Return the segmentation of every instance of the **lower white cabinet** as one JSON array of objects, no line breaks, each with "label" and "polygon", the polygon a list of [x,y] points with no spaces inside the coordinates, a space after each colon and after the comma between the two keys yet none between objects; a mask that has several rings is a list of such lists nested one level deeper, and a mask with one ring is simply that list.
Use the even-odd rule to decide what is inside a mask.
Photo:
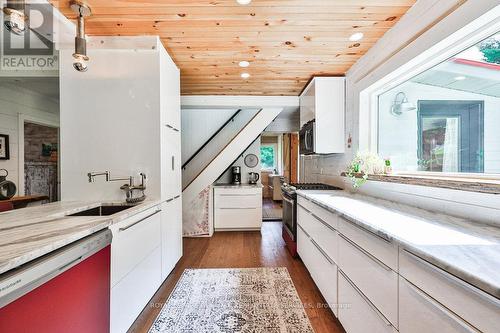
[{"label": "lower white cabinet", "polygon": [[163,203],[162,202],[161,225],[161,244],[162,280],[164,280],[171,272],[182,255],[182,200],[181,196],[177,196]]},{"label": "lower white cabinet", "polygon": [[474,328],[434,299],[412,284],[401,277],[399,279],[399,290],[400,320],[399,331],[402,333],[419,333],[428,332],[451,333],[478,333],[479,331]]},{"label": "lower white cabinet", "polygon": [[262,190],[261,186],[247,187],[233,186],[235,187],[214,187],[214,225],[216,230],[256,230],[261,228],[262,224]]},{"label": "lower white cabinet", "polygon": [[299,225],[297,233],[297,248],[299,254],[315,283],[331,309],[336,316],[337,312],[337,265]]},{"label": "lower white cabinet", "polygon": [[343,326],[348,333],[389,333],[398,332],[391,324],[377,309],[341,271],[339,271],[338,278],[338,298],[339,306],[338,317]]},{"label": "lower white cabinet", "polygon": [[109,227],[113,234],[113,238],[111,246],[111,287],[110,332],[115,333],[126,332],[158,288],[162,282],[161,273],[161,239],[160,235],[161,227],[161,211],[159,207],[154,207]]}]

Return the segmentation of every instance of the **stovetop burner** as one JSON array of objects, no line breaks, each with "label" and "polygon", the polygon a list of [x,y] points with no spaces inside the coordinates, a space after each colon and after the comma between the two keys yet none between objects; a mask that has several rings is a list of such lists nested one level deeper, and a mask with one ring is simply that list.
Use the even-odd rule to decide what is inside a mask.
[{"label": "stovetop burner", "polygon": [[291,195],[294,194],[296,190],[342,190],[342,189],[334,186],[320,183],[292,183],[288,184],[283,184],[282,189],[282,191],[287,193]]}]

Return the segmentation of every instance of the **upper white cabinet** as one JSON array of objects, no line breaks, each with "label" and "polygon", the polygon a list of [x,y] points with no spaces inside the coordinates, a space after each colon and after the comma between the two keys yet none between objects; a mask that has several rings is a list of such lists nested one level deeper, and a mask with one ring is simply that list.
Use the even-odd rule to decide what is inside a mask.
[{"label": "upper white cabinet", "polygon": [[315,120],[314,138],[315,148],[315,153],[320,154],[345,153],[345,77],[315,77],[308,85],[300,96],[300,127],[311,120]]},{"label": "upper white cabinet", "polygon": [[160,75],[161,97],[162,123],[169,128],[176,130],[181,130],[180,99],[180,71],[162,46],[160,49]]}]

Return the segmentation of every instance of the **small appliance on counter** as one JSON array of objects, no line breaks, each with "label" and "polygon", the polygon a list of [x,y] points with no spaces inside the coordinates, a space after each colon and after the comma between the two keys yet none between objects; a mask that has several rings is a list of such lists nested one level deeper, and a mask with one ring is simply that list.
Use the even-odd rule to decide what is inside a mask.
[{"label": "small appliance on counter", "polygon": [[235,185],[240,185],[241,183],[241,167],[239,166],[233,166],[232,169],[232,184]]},{"label": "small appliance on counter", "polygon": [[326,184],[314,183],[293,183],[291,184],[284,184],[281,186],[283,201],[283,209],[282,220],[283,224],[282,231],[282,236],[288,249],[292,256],[297,257],[297,197],[296,190],[343,190],[340,188]]},{"label": "small appliance on counter", "polygon": [[249,172],[248,180],[249,184],[256,185],[260,178],[260,174],[255,172]]}]

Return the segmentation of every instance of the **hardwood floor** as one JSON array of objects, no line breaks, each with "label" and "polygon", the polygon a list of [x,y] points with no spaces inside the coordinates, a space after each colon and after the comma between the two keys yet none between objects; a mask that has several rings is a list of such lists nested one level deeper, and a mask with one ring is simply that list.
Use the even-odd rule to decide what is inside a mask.
[{"label": "hardwood floor", "polygon": [[216,232],[212,238],[184,238],[184,254],[174,270],[166,280],[140,315],[129,331],[134,333],[147,332],[181,275],[185,268],[237,268],[260,267],[287,267],[301,300],[304,304],[306,312],[316,333],[328,333],[345,332],[331,311],[325,307],[325,302],[301,260],[292,258],[288,252],[281,237],[281,222],[263,222],[262,232]]},{"label": "hardwood floor", "polygon": [[275,201],[268,199],[264,198],[263,201],[263,219],[266,220],[281,220],[282,218],[282,206],[281,202]]}]

